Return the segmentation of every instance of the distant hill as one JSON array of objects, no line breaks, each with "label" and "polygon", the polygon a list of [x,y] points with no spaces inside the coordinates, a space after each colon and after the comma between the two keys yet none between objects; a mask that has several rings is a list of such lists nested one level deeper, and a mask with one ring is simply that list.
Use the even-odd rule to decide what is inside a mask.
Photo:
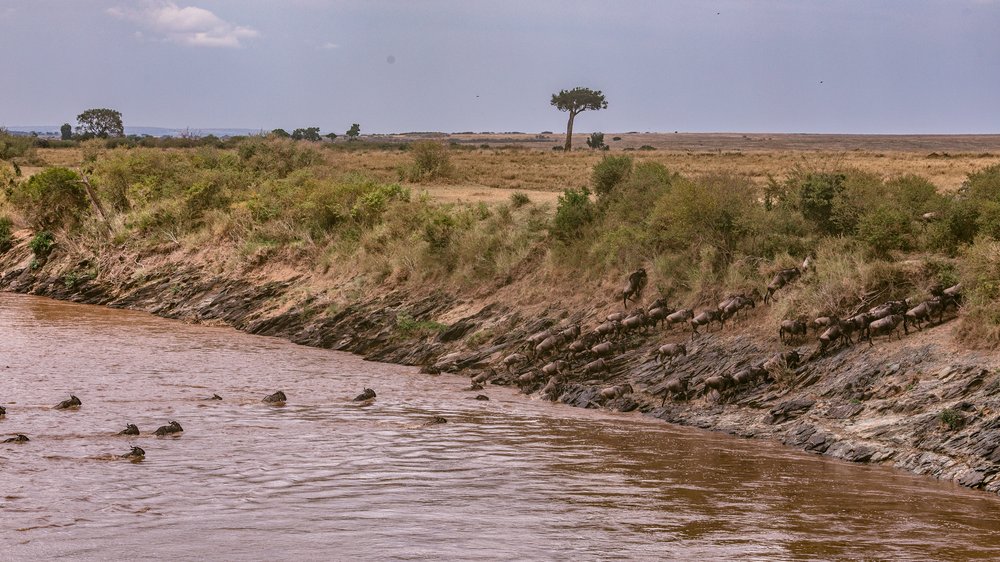
[{"label": "distant hill", "polygon": [[[185,135],[202,136],[214,135],[218,137],[241,136],[261,133],[261,129],[231,128],[178,128],[148,127],[138,126],[134,127],[126,126],[125,131],[126,135],[137,135],[142,136],[147,135],[157,137],[168,136],[173,137]],[[25,133],[36,132],[46,134],[60,134],[60,125],[36,125],[34,126],[5,126],[8,131],[19,133]]]}]

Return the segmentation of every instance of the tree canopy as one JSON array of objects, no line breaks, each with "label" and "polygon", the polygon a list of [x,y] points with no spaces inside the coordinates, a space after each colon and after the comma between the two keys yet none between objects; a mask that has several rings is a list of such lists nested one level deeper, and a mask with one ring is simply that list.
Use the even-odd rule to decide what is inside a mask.
[{"label": "tree canopy", "polygon": [[357,140],[360,134],[360,124],[354,123],[349,130],[345,133],[349,140]]},{"label": "tree canopy", "polygon": [[567,128],[567,135],[564,149],[567,151],[571,150],[573,125],[576,115],[587,110],[598,110],[607,108],[608,104],[602,91],[582,87],[578,87],[571,90],[562,90],[557,94],[552,94],[551,104],[561,111],[565,111],[569,113]]},{"label": "tree canopy", "polygon": [[306,128],[298,128],[293,131],[290,137],[295,140],[320,141],[321,137],[319,133],[320,129],[319,127],[310,127]]},{"label": "tree canopy", "polygon": [[87,109],[77,117],[78,125],[78,133],[85,136],[94,136],[102,138],[115,137],[124,137],[124,128],[121,113],[113,109],[101,108]]}]

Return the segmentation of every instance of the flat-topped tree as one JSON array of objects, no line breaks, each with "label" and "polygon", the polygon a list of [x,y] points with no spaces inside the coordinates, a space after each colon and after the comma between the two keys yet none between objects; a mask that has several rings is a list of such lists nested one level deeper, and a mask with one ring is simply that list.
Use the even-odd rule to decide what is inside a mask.
[{"label": "flat-topped tree", "polygon": [[571,150],[573,125],[576,115],[584,111],[605,109],[608,105],[602,92],[580,87],[569,90],[562,90],[557,94],[552,95],[551,104],[560,110],[569,112],[566,141],[564,148],[567,152]]},{"label": "flat-topped tree", "polygon": [[116,138],[124,136],[124,130],[121,113],[113,109],[101,108],[89,109],[77,116],[78,126],[77,130],[81,135],[88,136],[93,136],[101,138]]}]

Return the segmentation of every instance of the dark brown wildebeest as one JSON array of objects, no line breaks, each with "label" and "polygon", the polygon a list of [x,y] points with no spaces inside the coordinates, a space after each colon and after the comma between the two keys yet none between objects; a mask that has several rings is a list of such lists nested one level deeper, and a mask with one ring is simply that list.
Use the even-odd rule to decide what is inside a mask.
[{"label": "dark brown wildebeest", "polygon": [[645,313],[642,310],[622,320],[621,325],[621,330],[627,334],[628,334],[634,331],[641,330],[645,331],[647,328],[647,322]]},{"label": "dark brown wildebeest", "polygon": [[511,371],[513,366],[528,361],[528,357],[521,353],[513,353],[504,358],[501,362],[509,373]]},{"label": "dark brown wildebeest", "polygon": [[776,292],[795,279],[800,276],[801,273],[798,267],[783,269],[776,273],[767,287],[766,293],[764,296],[764,302],[766,305]]},{"label": "dark brown wildebeest", "polygon": [[608,321],[601,324],[595,328],[593,333],[602,339],[618,333],[621,329],[621,323],[617,321]]},{"label": "dark brown wildebeest", "polygon": [[562,360],[556,360],[546,365],[541,368],[541,372],[545,375],[552,376],[550,375],[561,374],[569,365],[566,361]]},{"label": "dark brown wildebeest", "polygon": [[603,342],[590,348],[590,354],[594,357],[605,357],[610,355],[619,350],[620,350],[620,345],[612,342]]},{"label": "dark brown wildebeest", "polygon": [[840,322],[838,316],[821,316],[809,323],[809,327],[818,332],[826,329]]},{"label": "dark brown wildebeest", "polygon": [[55,409],[72,409],[74,410],[79,409],[82,404],[79,398],[72,394],[69,399],[61,402],[55,406]]},{"label": "dark brown wildebeest", "polygon": [[647,314],[647,324],[654,327],[658,324],[662,325],[670,314],[674,312],[672,309],[665,307],[656,307],[649,310]]},{"label": "dark brown wildebeest", "polygon": [[179,423],[175,421],[170,421],[168,425],[162,426],[157,429],[154,433],[155,436],[161,436],[183,432],[183,429]]},{"label": "dark brown wildebeest", "polygon": [[663,398],[661,402],[661,407],[664,405],[668,395],[674,397],[681,397],[681,399],[686,399],[688,390],[688,379],[681,377],[677,377],[672,379],[665,385],[664,390]]},{"label": "dark brown wildebeest", "polygon": [[933,298],[924,301],[924,302],[908,310],[904,315],[907,322],[914,324],[918,330],[922,330],[921,322],[925,321],[930,324],[935,314],[938,316],[938,324],[943,321],[944,306],[941,299],[937,298]]},{"label": "dark brown wildebeest", "polygon": [[804,336],[807,332],[807,326],[804,320],[798,319],[792,320],[783,320],[780,325],[779,330],[779,339],[781,342],[785,342],[785,335],[789,334],[789,339],[794,336]]},{"label": "dark brown wildebeest", "polygon": [[699,334],[698,327],[703,326],[707,326],[714,322],[718,322],[720,325],[720,329],[724,327],[725,318],[721,312],[717,310],[706,310],[689,320],[689,323],[693,329],[692,338],[697,334]]},{"label": "dark brown wildebeest", "polygon": [[720,303],[718,310],[722,313],[723,317],[728,318],[733,316],[741,310],[749,306],[751,308],[755,308],[755,303],[752,298],[742,295],[737,295]]},{"label": "dark brown wildebeest", "polygon": [[563,340],[559,335],[552,335],[545,339],[534,348],[534,357],[540,357],[551,352],[556,350],[558,346],[562,344]]},{"label": "dark brown wildebeest", "polygon": [[681,309],[668,315],[665,320],[670,325],[681,323],[688,321],[694,317],[694,313],[692,309]]},{"label": "dark brown wildebeest", "polygon": [[599,372],[610,372],[610,365],[602,358],[586,364],[581,369],[584,374],[593,374]]},{"label": "dark brown wildebeest", "polygon": [[663,359],[668,357],[671,361],[679,356],[686,356],[687,354],[686,346],[682,343],[672,343],[670,344],[666,344],[657,349],[656,358],[658,364],[663,364]]},{"label": "dark brown wildebeest", "polygon": [[627,309],[627,304],[629,300],[636,300],[641,297],[641,294],[647,283],[647,274],[644,268],[641,268],[630,274],[622,291],[623,304]]},{"label": "dark brown wildebeest", "polygon": [[720,396],[727,389],[735,384],[735,381],[729,373],[707,377],[704,381],[704,394],[707,395],[710,391],[715,390]]},{"label": "dark brown wildebeest", "polygon": [[611,399],[619,398],[627,394],[632,394],[633,389],[629,383],[624,383],[622,384],[605,388],[600,391],[599,395],[604,402]]},{"label": "dark brown wildebeest", "polygon": [[[869,324],[868,335],[868,341],[873,348],[873,337],[883,335],[888,335],[890,342],[892,333],[898,333],[899,324],[903,324],[904,332],[907,332],[905,317],[897,314],[893,314],[873,321]],[[898,338],[902,339],[901,334]]]},{"label": "dark brown wildebeest", "polygon": [[846,340],[850,343],[853,343],[846,332],[842,323],[839,322],[827,328],[819,337],[820,346],[817,354],[821,354],[825,352],[828,346],[840,340]]}]

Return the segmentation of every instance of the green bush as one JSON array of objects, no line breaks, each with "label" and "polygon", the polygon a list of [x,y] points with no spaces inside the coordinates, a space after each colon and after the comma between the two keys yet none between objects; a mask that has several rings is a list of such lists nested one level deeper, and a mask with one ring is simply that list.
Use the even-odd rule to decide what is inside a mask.
[{"label": "green bush", "polygon": [[53,166],[31,177],[28,181],[17,185],[12,191],[10,201],[22,214],[36,230],[45,230],[74,225],[86,209],[89,203],[85,190],[79,180],[79,176],[71,170]]},{"label": "green bush", "polygon": [[857,238],[866,244],[870,255],[879,258],[887,258],[892,250],[909,250],[912,237],[912,222],[910,217],[901,209],[882,206],[873,209],[861,216],[858,226]]},{"label": "green bush", "polygon": [[685,179],[674,182],[669,189],[657,202],[651,218],[653,227],[658,237],[658,246],[661,250],[680,251],[690,250],[694,246],[707,244],[716,248],[724,258],[729,258],[743,237],[753,231],[754,218],[758,211],[763,212],[757,202],[756,188],[750,178],[720,174],[691,180]]},{"label": "green bush", "polygon": [[413,156],[413,162],[407,169],[405,175],[409,181],[417,182],[450,177],[454,174],[447,147],[440,143],[432,141],[420,141],[412,144],[410,150]]},{"label": "green bush", "polygon": [[633,159],[629,156],[605,156],[600,162],[594,165],[591,176],[591,182],[595,192],[599,198],[607,195],[618,185],[627,180],[632,172],[633,164]]},{"label": "green bush", "polygon": [[558,198],[557,209],[550,232],[558,240],[565,243],[576,241],[582,238],[585,229],[593,222],[595,215],[595,207],[590,198],[590,191],[585,187],[578,190],[568,189]]},{"label": "green bush", "polygon": [[833,220],[834,199],[843,189],[843,184],[847,176],[843,174],[819,173],[809,173],[804,178],[800,178],[795,190],[799,197],[798,205],[804,218],[811,222],[821,231],[825,233],[837,234],[839,232]]},{"label": "green bush", "polygon": [[528,195],[522,192],[513,192],[510,197],[512,207],[517,208],[521,207],[530,203],[530,199]]},{"label": "green bush", "polygon": [[13,222],[8,216],[0,215],[0,252],[6,252],[13,244]]},{"label": "green bush", "polygon": [[965,248],[959,261],[959,267],[965,300],[964,314],[958,336],[964,342],[996,348],[1000,343],[1000,241],[985,237],[980,237],[971,245]]},{"label": "green bush", "polygon": [[19,157],[31,158],[34,151],[34,140],[31,136],[17,135],[13,135],[4,129],[0,128],[0,160],[10,160]]},{"label": "green bush", "polygon": [[36,234],[29,243],[29,247],[37,260],[43,260],[47,258],[55,244],[55,237],[51,232],[46,230]]}]

